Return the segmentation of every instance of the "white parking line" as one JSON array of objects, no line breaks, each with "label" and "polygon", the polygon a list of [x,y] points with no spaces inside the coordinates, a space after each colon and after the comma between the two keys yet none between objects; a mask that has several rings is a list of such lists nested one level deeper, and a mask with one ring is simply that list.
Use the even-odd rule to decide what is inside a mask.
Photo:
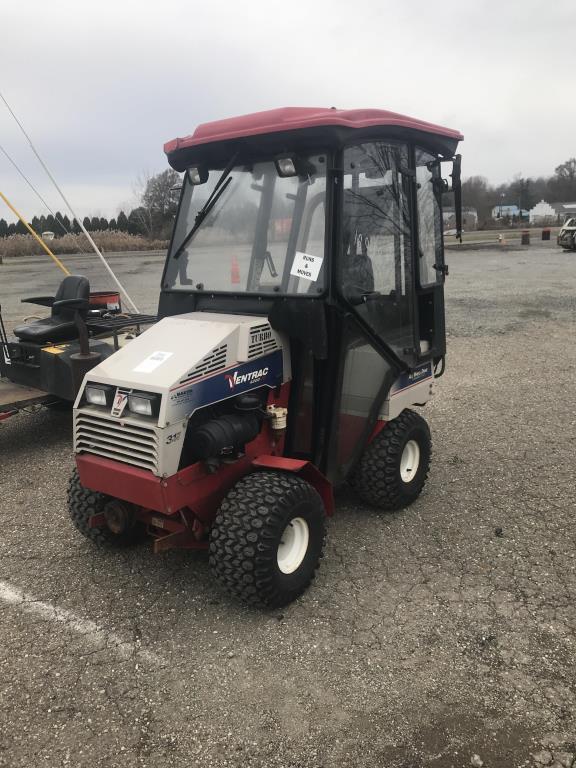
[{"label": "white parking line", "polygon": [[70,630],[82,635],[86,643],[98,649],[111,650],[124,659],[129,658],[142,661],[154,666],[163,666],[165,662],[154,653],[141,649],[138,644],[126,641],[90,620],[83,619],[70,611],[48,603],[43,602],[5,582],[0,581],[0,600],[14,607],[20,611],[38,616],[46,620],[63,624]]}]

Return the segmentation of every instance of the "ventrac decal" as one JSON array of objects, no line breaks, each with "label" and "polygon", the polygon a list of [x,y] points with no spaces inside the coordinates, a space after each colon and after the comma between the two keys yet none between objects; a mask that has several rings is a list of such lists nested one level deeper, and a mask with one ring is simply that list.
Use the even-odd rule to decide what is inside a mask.
[{"label": "ventrac decal", "polygon": [[192,413],[199,408],[212,404],[260,386],[266,386],[273,388],[281,384],[283,379],[283,357],[280,349],[251,362],[240,364],[223,373],[217,373],[191,383],[174,387],[171,391],[169,401],[169,408],[171,412],[171,421],[176,416],[184,416]]},{"label": "ventrac decal", "polygon": [[268,375],[269,371],[268,366],[263,368],[245,373],[240,373],[238,369],[231,374],[225,374],[224,377],[229,382],[230,389],[234,389],[237,385],[246,383],[257,384]]}]

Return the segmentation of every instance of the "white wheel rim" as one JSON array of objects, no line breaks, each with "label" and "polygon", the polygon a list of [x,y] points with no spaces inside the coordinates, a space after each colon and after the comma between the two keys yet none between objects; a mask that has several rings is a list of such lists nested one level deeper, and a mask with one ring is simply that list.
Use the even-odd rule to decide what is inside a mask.
[{"label": "white wheel rim", "polygon": [[300,517],[295,517],[288,524],[284,530],[277,551],[277,561],[280,571],[285,574],[290,574],[296,571],[303,561],[307,551],[309,542],[309,527],[307,521]]},{"label": "white wheel rim", "polygon": [[406,444],[403,451],[400,463],[400,472],[401,478],[404,483],[408,483],[412,481],[417,473],[420,461],[420,447],[416,440],[409,440]]}]

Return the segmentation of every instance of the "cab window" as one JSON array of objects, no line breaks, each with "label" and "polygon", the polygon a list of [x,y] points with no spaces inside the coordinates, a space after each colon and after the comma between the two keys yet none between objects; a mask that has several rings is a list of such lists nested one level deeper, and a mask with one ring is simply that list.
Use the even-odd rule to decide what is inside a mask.
[{"label": "cab window", "polygon": [[342,294],[360,317],[370,325],[373,331],[402,358],[413,349],[413,286],[410,211],[406,173],[408,166],[408,153],[405,144],[370,142],[349,147],[344,152],[343,229],[342,253],[339,276]]},{"label": "cab window", "polygon": [[440,205],[434,185],[440,174],[440,169],[435,157],[424,150],[416,149],[416,173],[418,224],[419,254],[419,281],[421,286],[436,284],[442,280],[442,271],[436,268],[442,263],[442,222]]}]

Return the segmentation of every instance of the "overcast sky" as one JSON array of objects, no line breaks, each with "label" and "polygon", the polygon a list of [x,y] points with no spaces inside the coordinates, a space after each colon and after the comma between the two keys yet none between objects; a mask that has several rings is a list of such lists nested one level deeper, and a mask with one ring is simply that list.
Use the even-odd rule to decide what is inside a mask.
[{"label": "overcast sky", "polygon": [[[36,143],[39,150],[79,212],[110,216],[133,205],[137,177],[165,169],[164,141],[193,132],[197,123],[280,106],[382,107],[462,130],[465,136],[462,151],[464,176],[482,174],[493,182],[507,181],[515,175],[549,175],[563,160],[576,155],[574,74],[576,70],[576,3],[572,0],[526,0],[522,2],[442,0],[291,0],[227,0],[204,2],[193,0],[32,0],[0,4],[0,89]],[[0,102],[0,141],[39,187],[53,209],[64,209],[4,106]],[[43,207],[0,154],[0,188],[29,218]]]}]

